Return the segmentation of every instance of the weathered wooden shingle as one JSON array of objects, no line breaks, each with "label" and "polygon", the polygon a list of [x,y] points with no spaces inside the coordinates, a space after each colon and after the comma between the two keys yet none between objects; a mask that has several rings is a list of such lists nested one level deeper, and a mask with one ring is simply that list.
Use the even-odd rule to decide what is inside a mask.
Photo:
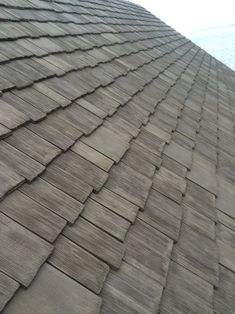
[{"label": "weathered wooden shingle", "polygon": [[13,169],[16,173],[30,181],[32,180],[40,174],[45,170],[45,167],[41,164],[17,149],[3,140],[0,143],[0,157],[1,161],[7,165],[8,167]]},{"label": "weathered wooden shingle", "polygon": [[48,164],[50,162],[57,156],[60,154],[61,150],[45,140],[31,131],[26,128],[23,127],[13,133],[12,136],[6,139],[6,142],[10,144],[14,147],[23,152],[35,160],[39,162],[44,165]]},{"label": "weathered wooden shingle", "polygon": [[30,184],[24,184],[19,190],[32,199],[51,210],[53,212],[67,220],[68,222],[73,223],[77,218],[83,209],[83,204],[78,201],[74,198],[65,193],[61,190],[50,184],[46,181],[40,178],[38,178]]},{"label": "weathered wooden shingle", "polygon": [[142,271],[124,262],[123,262],[119,270],[115,272],[113,270],[108,277],[102,292],[102,296],[103,300],[101,313],[155,313],[158,311],[159,305],[161,298],[163,287],[155,281],[149,277],[145,275]]},{"label": "weathered wooden shingle", "polygon": [[216,221],[215,199],[215,196],[198,185],[188,180],[187,183],[187,187],[185,195],[184,202],[191,206],[194,209],[213,220]]},{"label": "weathered wooden shingle", "polygon": [[71,148],[71,150],[79,155],[84,158],[88,160],[96,165],[102,169],[108,172],[112,166],[114,162],[114,161],[104,155],[91,147],[87,145],[81,141],[77,141]]},{"label": "weathered wooden shingle", "polygon": [[71,227],[67,227],[64,231],[64,235],[77,244],[85,249],[92,254],[103,260],[107,263],[113,268],[116,269],[120,266],[124,253],[125,246],[121,242],[117,240],[113,237],[87,221],[81,218],[79,218],[77,222]]},{"label": "weathered wooden shingle", "polygon": [[130,222],[127,221],[99,203],[91,199],[88,199],[86,203],[83,211],[81,215],[81,216],[95,225],[118,239],[122,241],[124,241],[125,236],[130,226]]},{"label": "weathered wooden shingle", "polygon": [[138,217],[145,222],[165,234],[172,239],[177,240],[181,225],[181,219],[182,211],[179,205],[163,195],[159,193],[152,188],[150,193],[143,212],[139,212]]},{"label": "weathered wooden shingle", "polygon": [[219,257],[217,247],[215,241],[194,230],[188,226],[182,223],[181,231],[179,239],[177,243],[173,248],[172,259],[195,274],[212,284],[218,287],[218,265]]},{"label": "weathered wooden shingle", "polygon": [[147,224],[142,221],[137,220],[135,224],[127,235],[126,244],[126,251],[124,259],[126,262],[142,270],[145,274],[158,281],[162,285],[166,284],[165,283],[169,265],[169,259],[173,245],[173,241],[163,234]]},{"label": "weathered wooden shingle", "polygon": [[0,283],[1,281],[0,288],[0,310],[1,312],[4,308],[6,304],[13,296],[19,287],[19,283],[8,276],[2,272],[0,272]]},{"label": "weathered wooden shingle", "polygon": [[23,227],[6,216],[0,213],[1,242],[0,251],[0,270],[8,275],[23,285],[28,286],[31,282],[35,276],[40,267],[45,261],[50,254],[52,250],[52,245],[51,245]]},{"label": "weathered wooden shingle", "polygon": [[197,153],[194,152],[193,157],[193,161],[191,171],[189,172],[188,173],[187,177],[192,181],[201,186],[205,189],[214,194],[217,195],[216,174],[216,170],[214,164],[213,164],[208,160]]},{"label": "weathered wooden shingle", "polygon": [[18,191],[14,191],[11,195],[4,199],[4,201],[0,203],[0,211],[6,215],[19,223],[36,234],[40,236],[49,242],[53,242],[57,236],[61,233],[62,229],[65,227],[66,221],[62,218],[56,215],[45,207],[36,202],[22,193]]},{"label": "weathered wooden shingle", "polygon": [[184,314],[192,313],[193,314],[203,313],[208,314],[213,314],[212,304],[213,290],[213,286],[199,277],[194,274],[183,267],[171,261],[171,264],[167,281],[166,287],[164,291],[161,306],[159,312],[162,314],[178,312]]},{"label": "weathered wooden shingle", "polygon": [[104,187],[103,187],[101,191],[98,193],[94,193],[89,196],[97,202],[108,208],[122,217],[133,223],[134,223],[138,210],[138,206],[130,202],[124,198]]},{"label": "weathered wooden shingle", "polygon": [[105,127],[100,127],[88,137],[86,137],[82,138],[82,141],[96,150],[105,155],[116,162],[118,162],[126,151],[128,149],[129,145],[126,141],[123,140],[119,134],[115,134],[114,132],[109,129]]},{"label": "weathered wooden shingle", "polygon": [[153,188],[166,196],[170,198],[178,203],[181,203],[182,196],[185,192],[186,188],[186,180],[173,172],[167,169],[162,166],[159,171],[155,173],[153,180]]},{"label": "weathered wooden shingle", "polygon": [[145,203],[152,183],[152,181],[148,178],[139,173],[123,163],[119,163],[118,165],[112,168],[109,179],[106,185],[107,188],[121,196],[125,198],[139,207],[144,208]]},{"label": "weathered wooden shingle", "polygon": [[55,249],[52,255],[49,260],[49,264],[50,263],[63,272],[89,289],[98,294],[101,290],[103,286],[106,277],[109,271],[109,266],[76,244],[65,237],[61,235],[55,243]]},{"label": "weathered wooden shingle", "polygon": [[235,273],[226,268],[222,266],[220,266],[219,275],[219,287],[214,292],[214,302],[215,306],[214,306],[216,313],[225,313],[232,314],[234,310],[235,304],[235,293],[234,289],[235,281]]}]

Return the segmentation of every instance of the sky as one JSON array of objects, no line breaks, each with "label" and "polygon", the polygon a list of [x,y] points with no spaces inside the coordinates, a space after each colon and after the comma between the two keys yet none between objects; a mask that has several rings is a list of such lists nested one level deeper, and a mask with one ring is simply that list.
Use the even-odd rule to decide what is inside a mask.
[{"label": "sky", "polygon": [[222,1],[216,0],[147,0],[131,0],[131,2],[138,4],[144,7],[163,21],[171,26],[181,33],[187,36],[199,30],[219,25],[224,25],[235,24],[235,0],[224,0]]}]

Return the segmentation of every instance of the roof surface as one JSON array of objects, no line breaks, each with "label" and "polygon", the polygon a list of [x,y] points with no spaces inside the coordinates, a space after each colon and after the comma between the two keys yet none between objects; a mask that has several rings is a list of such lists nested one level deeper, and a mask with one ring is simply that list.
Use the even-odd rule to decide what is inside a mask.
[{"label": "roof surface", "polygon": [[6,314],[80,314],[100,313],[223,314],[235,314],[235,167],[234,122],[235,112],[235,76],[234,72],[139,6],[124,1],[90,0],[60,0],[52,1],[30,0],[0,0],[0,199],[0,309]]}]

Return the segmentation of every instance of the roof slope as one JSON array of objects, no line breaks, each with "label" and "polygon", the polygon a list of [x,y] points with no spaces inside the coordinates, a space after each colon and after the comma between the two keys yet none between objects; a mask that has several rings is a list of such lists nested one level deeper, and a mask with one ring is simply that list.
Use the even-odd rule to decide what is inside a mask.
[{"label": "roof slope", "polygon": [[234,72],[142,8],[129,2],[100,0],[0,0],[0,179],[0,310],[7,314],[141,313],[232,314],[235,310],[235,161],[234,130],[235,77]]}]

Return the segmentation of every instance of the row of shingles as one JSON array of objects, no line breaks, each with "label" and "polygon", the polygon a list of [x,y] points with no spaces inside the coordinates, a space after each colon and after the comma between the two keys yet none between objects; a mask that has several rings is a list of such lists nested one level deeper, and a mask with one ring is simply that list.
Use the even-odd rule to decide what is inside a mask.
[{"label": "row of shingles", "polygon": [[218,156],[217,165],[218,195],[216,202],[218,221],[216,230],[217,242],[219,249],[220,261],[219,284],[218,288],[214,293],[214,308],[216,313],[230,313],[234,312],[234,303],[235,271],[234,263],[235,251],[234,243],[235,235],[235,222],[234,203],[235,197],[234,174],[235,165],[234,142],[234,110],[233,106],[234,96],[234,88],[232,84],[234,80],[234,74],[224,66],[217,62],[219,82],[218,87],[219,92],[218,107],[218,118],[217,122],[218,128]]},{"label": "row of shingles", "polygon": [[[121,20],[123,18],[116,13],[123,14],[125,19],[140,19],[141,17],[141,22],[145,22],[149,20],[155,21],[154,17],[144,10],[133,10],[133,6],[129,5],[126,9],[122,4],[118,6],[112,6],[112,2],[108,3],[106,6],[105,3],[98,4],[91,1],[78,1],[74,4],[72,3],[60,1],[33,1],[35,0],[29,1],[9,1],[9,2],[2,0],[0,4],[2,7],[24,9],[41,11],[45,10],[50,11],[60,12],[62,10],[68,13],[73,13],[81,15],[82,14],[94,14],[94,9],[97,16],[107,17],[111,16],[112,17],[118,16]],[[128,18],[126,15],[127,9],[129,13]],[[110,12],[106,15],[105,12]],[[75,10],[79,8],[81,10]],[[41,16],[38,14],[39,18]],[[112,9],[115,8],[115,11]]]},{"label": "row of shingles", "polygon": [[[135,223],[130,229],[125,240],[126,247],[126,251],[123,262],[120,269],[116,272],[112,271],[108,278],[102,294],[104,301],[102,311],[105,313],[121,313],[125,312],[146,313],[155,313],[158,308],[164,283],[168,265],[169,265],[169,256],[172,246],[173,241],[157,230],[156,226],[152,225],[153,220],[147,218],[145,211],[140,214]],[[130,149],[115,170],[107,184],[108,188],[134,203],[144,210],[151,205],[152,193],[152,189],[146,205],[145,204],[151,186],[151,182],[156,168],[160,167],[161,155],[165,142],[168,142],[170,136],[164,128],[164,124],[159,113],[164,114],[168,117],[169,111],[164,109],[164,101],[159,103],[153,103],[161,109],[155,111],[146,126],[142,127],[138,137],[133,142]],[[173,67],[176,67],[175,78],[177,78],[191,60],[189,53],[189,58],[183,61],[183,56],[177,69],[175,64],[166,71],[161,77],[164,83],[168,87],[165,92],[175,83]],[[136,163],[136,157],[140,160]],[[146,187],[149,180],[149,185],[146,190]],[[190,54],[196,53],[191,50]],[[123,181],[119,183],[120,177]],[[133,162],[130,157],[135,161]]]},{"label": "row of shingles", "polygon": [[[92,30],[92,26],[101,24],[107,24],[121,26],[126,24],[130,27],[131,26],[141,26],[146,31],[148,26],[148,29],[153,31],[157,29],[156,26],[160,23],[156,20],[149,22],[142,22],[138,19],[134,19],[130,17],[131,15],[125,13],[123,18],[117,13],[112,13],[115,15],[113,17],[106,15],[98,15],[94,18],[92,18],[94,14],[86,10],[82,13],[80,5],[77,9],[78,12],[70,10],[66,11],[66,7],[60,6],[59,12],[53,11],[41,10],[39,11],[34,9],[28,10],[26,9],[2,8],[1,19],[3,21],[10,22],[11,20],[13,26],[16,24],[12,22],[21,22],[20,27],[16,33],[21,37],[25,36],[21,32],[28,29],[26,21],[31,21],[32,26],[39,26],[42,31],[45,29],[45,23],[49,23],[52,22],[57,24],[55,25],[68,25],[72,27],[79,25],[81,26],[81,31],[85,31],[82,27],[82,23],[89,23],[88,27],[91,32]],[[1,37],[5,38],[9,23],[2,29]]]},{"label": "row of shingles", "polygon": [[[109,39],[112,38],[112,34],[126,34],[130,33],[133,37],[132,40],[133,42],[137,31],[139,36],[142,34],[150,34],[151,37],[150,30],[145,30],[141,27],[128,27],[126,24],[125,27],[116,25],[120,29],[115,29],[115,25],[113,25],[108,28],[98,24],[93,27],[92,31],[88,29],[84,29],[84,25],[88,28],[88,21],[84,21],[82,30],[77,26],[75,30],[71,26],[69,27],[65,24],[57,27],[53,27],[54,24],[49,24],[46,30],[40,30],[40,27],[35,25],[29,24],[31,31],[30,33],[25,32],[24,38],[20,38],[18,34],[16,34],[16,39],[14,38],[10,41],[2,41],[1,44],[1,63],[5,63],[14,60],[25,58],[45,56],[52,54],[57,54],[64,51],[71,52],[78,50],[86,50],[93,47],[89,47],[89,38],[96,35],[98,37],[101,33]],[[162,35],[167,35],[167,32],[176,33],[168,28],[161,27]],[[99,44],[99,40],[97,37],[96,48]],[[10,50],[14,47],[14,51]],[[75,44],[77,40],[78,44]],[[60,47],[61,43],[63,47]]]},{"label": "row of shingles", "polygon": [[[43,62],[44,66],[42,64],[42,69],[38,69],[38,66],[35,65],[35,60],[31,60],[32,62],[27,69],[27,63],[16,61],[21,69],[19,74],[22,73],[22,67],[26,66],[28,75],[31,75],[30,66],[35,67],[33,73],[36,77],[36,79],[31,78],[32,82],[34,79],[35,81],[41,77],[42,79],[42,70],[46,73],[44,75],[44,79],[53,76],[65,75],[66,71],[69,71],[81,69],[85,67],[89,67],[89,64],[92,63],[92,67],[96,67],[96,63],[94,60],[95,52],[99,53],[99,51],[102,51],[102,48],[92,48],[88,51],[90,52],[89,58],[86,58],[86,62],[82,62],[82,58],[85,54],[85,51],[76,53],[73,53],[70,55],[71,59],[80,63],[76,68],[74,64],[72,64],[67,61],[63,60],[64,54],[59,55],[58,59],[54,57],[51,61],[54,65],[45,61],[46,57],[42,57],[36,61]],[[49,102],[50,98],[46,101],[46,95],[44,100],[46,103],[45,106],[38,104],[38,108],[33,110],[37,103],[36,101],[38,97],[37,97],[43,89],[42,88],[34,92],[36,100],[33,103],[33,109],[29,110],[24,104],[19,105],[21,110],[25,108],[24,113],[30,112],[32,114],[26,118],[24,114],[17,111],[9,105],[4,106],[6,112],[1,115],[3,121],[2,122],[6,127],[13,128],[17,127],[20,124],[24,123],[27,119],[31,118],[35,121],[42,118],[45,114],[57,108],[53,101]],[[67,105],[66,99],[65,101],[62,96],[57,96],[56,93],[47,89],[46,92],[50,92],[50,96],[57,100],[63,107]],[[27,92],[24,98],[24,93],[31,89],[27,89],[22,91],[14,91],[15,96],[19,96],[27,101]],[[101,59],[103,55],[103,59],[99,60],[100,63],[107,63],[114,56],[109,57],[104,55],[105,51],[101,57]],[[117,44],[116,49],[120,45],[120,54],[126,55],[121,48],[122,44]],[[24,75],[25,79],[24,83],[28,84],[30,77],[28,76],[27,79]],[[18,78],[18,84],[22,84],[22,80],[17,77],[16,82]],[[94,42],[93,47],[97,44],[96,38],[93,38]],[[106,41],[103,37],[103,41],[104,46],[107,42],[107,38]],[[40,109],[45,112],[40,114]],[[126,54],[130,54],[133,52],[131,51]],[[126,47],[124,42],[123,47]],[[63,65],[59,65],[60,62]],[[15,114],[15,120],[13,118]],[[8,118],[9,114],[11,116]],[[11,125],[11,120],[13,121]],[[135,49],[138,51],[138,48]],[[23,96],[20,94],[23,93]],[[150,42],[151,44],[151,38]],[[14,104],[14,98],[13,101]]]},{"label": "row of shingles", "polygon": [[[218,281],[218,254],[215,242],[215,222],[216,218],[215,203],[215,195],[207,191],[204,187],[204,181],[194,180],[195,176],[191,175],[194,166],[195,154],[199,154],[196,136],[200,121],[200,116],[206,119],[207,115],[202,111],[206,110],[205,99],[205,95],[208,78],[208,73],[210,70],[210,60],[206,55],[197,74],[197,76],[192,89],[184,105],[182,112],[181,119],[190,124],[187,127],[175,129],[181,134],[181,140],[184,139],[181,143],[184,147],[181,152],[186,148],[190,152],[194,147],[193,156],[191,151],[191,162],[189,168],[185,158],[185,154],[183,154],[184,159],[179,160],[190,170],[187,175],[187,187],[181,208],[183,214],[181,227],[178,241],[174,246],[171,258],[172,260],[170,271],[168,275],[166,289],[164,292],[161,307],[161,313],[166,313],[169,311],[179,310],[183,313],[198,313],[198,311],[205,313],[212,313],[213,305],[213,285],[217,287]],[[193,101],[195,95],[198,97]]]},{"label": "row of shingles", "polygon": [[[57,192],[57,196],[58,198],[59,191],[55,189],[53,191],[53,188],[49,186],[45,185],[45,181],[44,183],[44,187],[42,181],[40,181],[36,186],[36,190],[34,190],[34,186],[30,192],[30,188],[29,190],[29,194],[33,194],[36,199],[38,195],[41,204],[45,205],[58,213],[58,209],[55,206],[59,204],[52,204],[55,203],[55,199],[53,199],[53,195]],[[15,218],[16,219],[20,219],[22,222],[21,218],[25,218],[21,216],[16,212],[15,207],[14,197],[18,197],[19,202],[23,203],[21,209],[24,205],[24,201],[27,206],[28,206],[31,200],[31,206],[35,208],[34,214],[36,214],[36,210],[41,211],[41,214],[48,215],[48,213],[44,208],[23,195],[20,194],[16,195],[16,193],[13,197],[13,202],[10,201],[9,198],[3,204],[7,205],[5,209],[9,215],[9,211]],[[88,180],[93,181],[92,178],[94,179],[94,182],[91,182],[95,185],[97,183],[97,179],[95,178],[96,174],[100,174],[103,175],[100,170],[97,169],[84,159],[84,161],[81,157],[79,160],[80,164],[80,171],[84,171],[83,172],[83,176],[88,175],[84,173],[84,172],[88,166],[89,167],[90,175],[92,176],[89,176]],[[46,226],[46,231],[44,235],[44,237],[50,236],[51,232],[52,231],[48,228],[48,224],[43,226],[43,217],[45,221],[45,217],[41,216],[41,225],[39,226],[40,225],[35,226],[35,221],[30,221],[27,227],[31,228],[40,227],[41,229],[42,230],[36,229],[37,230],[34,229],[35,232],[42,231]],[[73,177],[72,176],[73,181],[72,179],[71,185],[76,179],[77,178]],[[40,192],[37,196],[37,191],[39,185],[39,192]],[[43,194],[45,198],[40,198]],[[67,201],[71,203],[71,200]],[[57,226],[57,232],[58,230],[58,225]],[[58,224],[58,219],[57,218],[57,222]],[[72,186],[70,186],[71,190]],[[9,204],[8,208],[7,204]],[[81,209],[81,205],[79,208]],[[26,274],[22,274],[22,276],[24,275]],[[63,197],[63,195],[60,196]],[[55,233],[55,228],[54,231]],[[31,265],[34,266],[36,265]]]},{"label": "row of shingles", "polygon": [[[57,80],[57,84],[54,88],[52,83],[52,91],[46,86],[38,83],[36,89],[32,88],[28,88],[20,91],[16,91],[12,94],[13,93],[6,93],[3,97],[3,99],[16,105],[14,106],[19,106],[27,112],[30,108],[34,109],[36,105],[43,104],[45,110],[52,110],[59,106],[58,101],[62,107],[67,105],[72,101],[67,99],[71,97],[72,93],[72,99],[76,99],[77,97],[81,97],[82,95],[93,91],[93,90],[101,85],[97,78],[97,74],[102,75],[96,73],[95,80],[88,85],[87,86],[84,77],[82,77],[83,88],[79,90],[75,90],[75,87],[68,86],[68,81],[63,80],[63,84],[70,88],[70,90],[63,89],[66,97],[62,96],[59,87],[62,82]],[[17,163],[18,165],[22,158],[20,151],[13,159],[9,159],[9,155],[18,152],[10,147],[8,144],[12,144],[18,148],[27,137],[31,132],[31,138],[29,136],[28,141],[31,139],[31,143],[32,145],[35,139],[34,147],[38,143],[42,145],[41,150],[43,147],[43,143],[46,148],[51,148],[51,151],[48,151],[48,154],[43,157],[43,160],[38,154],[36,149],[34,153],[31,149],[31,156],[29,157],[35,157],[39,161],[45,165],[53,159],[61,151],[58,148],[51,146],[51,144],[46,145],[45,141],[32,134],[31,131],[33,131],[40,135],[43,135],[45,138],[45,130],[39,125],[32,125],[31,123],[31,127],[29,126],[27,130],[25,128],[15,132],[20,135],[18,137],[21,143],[17,143],[17,134],[15,139],[13,136],[6,141],[11,142],[7,144],[3,140],[1,144],[2,148],[2,157],[8,165],[9,163],[17,168]],[[30,163],[30,159],[28,157],[28,163],[27,167],[23,161],[23,171],[21,166],[19,166],[20,170],[19,174],[25,177],[29,180],[31,180],[37,175],[44,170],[44,167],[34,163]],[[86,109],[80,108],[76,109],[77,105],[74,105],[73,108],[68,109],[70,115],[72,114],[81,115],[80,122],[80,126],[82,123],[82,118],[84,117],[97,126],[101,123],[101,119],[97,118],[91,113],[89,113]],[[24,148],[23,146],[23,151],[30,155],[30,145],[28,145],[26,140]],[[104,81],[103,85],[110,84],[114,78],[106,75],[106,81]],[[70,74],[70,79],[76,80],[76,83],[80,83],[82,81],[78,77]],[[91,128],[83,126],[82,131],[88,134],[91,130]],[[33,114],[34,120],[41,117],[35,116],[35,110],[30,110],[31,118]],[[45,95],[40,93],[37,89],[42,89],[46,95],[46,93],[50,92],[50,98]],[[11,181],[16,186],[20,183],[13,178]],[[94,73],[97,69],[92,70],[94,71],[85,74],[85,78],[90,75]],[[5,186],[8,190],[9,186],[7,181],[5,185],[2,187],[6,193]],[[17,102],[17,97],[14,96],[20,96],[22,100],[21,103]],[[115,72],[116,77],[124,74],[117,72]],[[18,123],[17,119],[8,122],[14,123]],[[118,57],[113,54],[111,59]],[[60,114],[60,116],[64,117],[65,113]],[[69,146],[73,143],[67,141]],[[135,49],[135,54],[138,48],[138,45]],[[50,136],[51,130],[49,130],[49,138]],[[35,106],[31,106],[29,102],[34,105]],[[121,51],[122,55],[126,54]],[[81,131],[80,133],[75,135],[81,135]],[[46,136],[46,140],[48,140],[48,136]],[[34,167],[34,171],[30,170]],[[131,53],[129,50],[127,54]],[[32,156],[32,152],[35,155]],[[105,73],[104,70],[101,72]],[[54,98],[55,100],[50,99]],[[102,63],[102,61],[98,60]],[[40,152],[40,146],[39,149]]]},{"label": "row of shingles", "polygon": [[89,6],[89,2],[83,3],[85,2],[78,2],[75,6],[68,3],[60,3],[55,1],[48,3],[41,1],[37,3],[36,2],[32,3],[24,1],[14,1],[3,3],[2,4],[2,0],[0,4],[4,9],[5,7],[6,12],[13,12],[15,13],[25,9],[27,14],[22,16],[29,16],[27,13],[33,10],[35,12],[31,12],[30,18],[33,20],[36,17],[41,20],[46,18],[39,13],[43,13],[50,12],[55,14],[53,15],[49,15],[49,20],[58,18],[58,15],[63,11],[68,14],[74,13],[76,15],[81,15],[83,14],[92,15],[96,14],[97,17],[106,17],[110,16],[114,18],[116,17],[120,18],[120,20],[124,19],[129,20],[134,20],[141,18],[142,22],[145,22],[149,20],[153,21],[153,17],[148,14],[141,14],[139,11],[137,14],[130,12],[129,16],[126,16],[126,10],[121,10],[117,9],[114,11],[107,6],[102,6],[102,9],[99,9],[99,6],[95,5],[93,7]]}]

